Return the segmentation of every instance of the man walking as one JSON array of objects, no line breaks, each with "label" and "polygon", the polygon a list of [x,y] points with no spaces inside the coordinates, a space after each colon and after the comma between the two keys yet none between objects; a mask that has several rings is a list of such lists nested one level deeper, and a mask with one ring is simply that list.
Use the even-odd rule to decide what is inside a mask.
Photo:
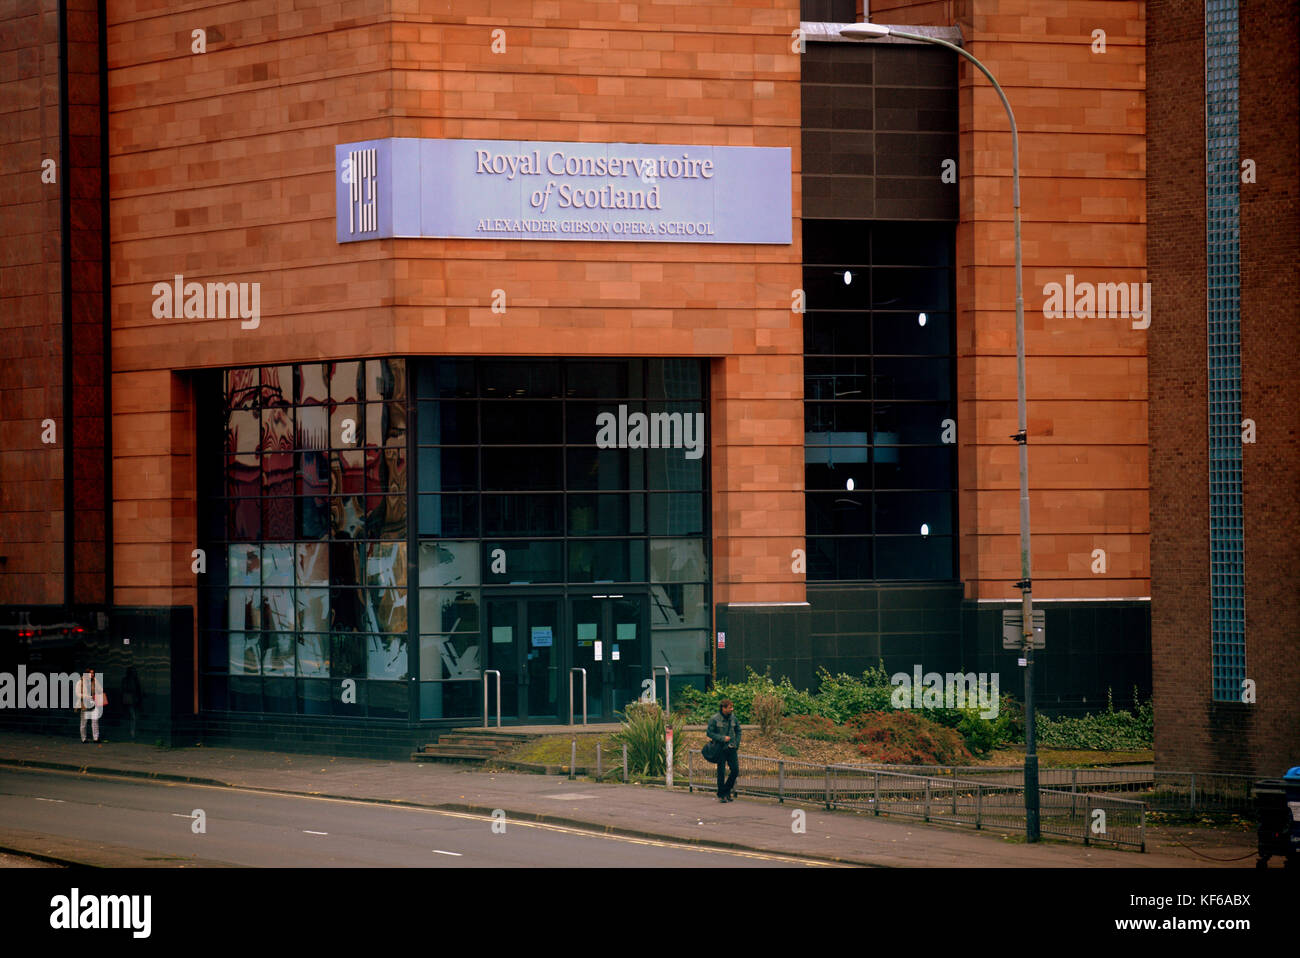
[{"label": "man walking", "polygon": [[[721,752],[717,765],[717,795],[720,802],[734,801],[733,789],[738,776],[738,749],[741,739],[741,729],[739,721],[735,720],[733,703],[728,699],[723,699],[720,704],[720,712],[712,717],[708,723],[707,732],[708,737],[720,746]],[[729,773],[724,780],[724,774],[729,768]]]},{"label": "man walking", "polygon": [[82,743],[86,743],[86,724],[90,721],[94,742],[99,743],[99,719],[108,700],[102,689],[102,684],[97,678],[94,669],[88,669],[79,680],[76,689],[76,704],[80,712],[80,735]]}]

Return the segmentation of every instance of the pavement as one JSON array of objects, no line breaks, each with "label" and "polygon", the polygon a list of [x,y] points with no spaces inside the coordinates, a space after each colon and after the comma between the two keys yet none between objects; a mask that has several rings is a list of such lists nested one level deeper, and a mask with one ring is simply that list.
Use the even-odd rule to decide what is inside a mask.
[{"label": "pavement", "polygon": [[[550,823],[614,834],[794,856],[799,858],[879,867],[1254,867],[1250,856],[1231,863],[1223,859],[1249,855],[1255,845],[1252,832],[1224,839],[1221,833],[1168,833],[1149,828],[1147,853],[1047,841],[1030,846],[1018,835],[941,826],[761,798],[738,797],[734,803],[720,804],[711,793],[659,786],[601,783],[550,776],[485,771],[476,766],[335,757],[246,749],[197,747],[172,749],[120,741],[84,745],[77,739],[0,731],[0,764],[262,791],[408,805],[485,815],[501,809],[509,820]],[[38,851],[18,836],[5,835],[0,848],[11,852]],[[76,862],[75,848],[53,858]],[[1172,842],[1200,845],[1201,856]],[[802,810],[805,831],[794,830]]]}]

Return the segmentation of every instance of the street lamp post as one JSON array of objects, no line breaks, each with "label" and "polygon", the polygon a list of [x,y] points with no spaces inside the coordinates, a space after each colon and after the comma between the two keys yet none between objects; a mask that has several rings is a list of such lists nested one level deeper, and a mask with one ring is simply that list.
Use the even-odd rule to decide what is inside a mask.
[{"label": "street lamp post", "polygon": [[1025,663],[1026,756],[1024,773],[1027,840],[1036,843],[1040,836],[1038,774],[1036,746],[1034,700],[1034,666],[1029,507],[1027,473],[1027,425],[1022,264],[1018,134],[1013,112],[1003,90],[989,70],[975,57],[957,45],[938,38],[899,30],[892,27],[869,23],[859,23],[844,27],[839,34],[852,40],[890,36],[942,46],[967,59],[988,78],[1000,98],[1009,120],[1012,143],[1013,177],[1013,209],[1015,256],[1018,433],[1011,437],[1019,446],[1020,524],[1021,578],[1015,585],[1022,591],[1022,639]]}]

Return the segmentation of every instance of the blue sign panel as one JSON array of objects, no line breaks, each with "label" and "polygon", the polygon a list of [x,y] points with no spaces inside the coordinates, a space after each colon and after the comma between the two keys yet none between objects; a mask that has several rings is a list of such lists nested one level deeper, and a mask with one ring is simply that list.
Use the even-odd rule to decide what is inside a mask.
[{"label": "blue sign panel", "polygon": [[339,243],[382,238],[462,238],[785,244],[792,242],[791,150],[783,148],[391,138],[336,145],[337,238]]}]

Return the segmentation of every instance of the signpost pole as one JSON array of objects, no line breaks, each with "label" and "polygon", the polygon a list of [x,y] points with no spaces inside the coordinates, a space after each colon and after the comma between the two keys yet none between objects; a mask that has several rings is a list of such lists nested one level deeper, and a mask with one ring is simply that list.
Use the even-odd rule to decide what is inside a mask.
[{"label": "signpost pole", "polygon": [[667,788],[672,788],[673,784],[673,729],[670,727],[666,727],[666,763],[665,782]]}]

